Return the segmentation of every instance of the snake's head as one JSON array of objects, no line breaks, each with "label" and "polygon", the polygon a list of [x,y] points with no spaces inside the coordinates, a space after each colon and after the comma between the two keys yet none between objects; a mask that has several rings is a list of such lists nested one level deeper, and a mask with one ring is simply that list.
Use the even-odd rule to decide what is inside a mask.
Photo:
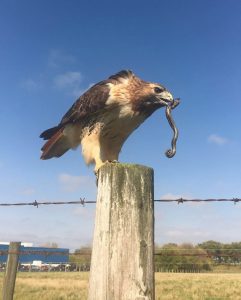
[{"label": "snake's head", "polygon": [[173,99],[172,103],[169,104],[169,105],[171,108],[172,109],[176,108],[180,103],[180,98],[175,98],[177,99]]},{"label": "snake's head", "polygon": [[[171,108],[172,109],[176,108],[180,103],[180,98],[175,98],[177,99],[172,98],[172,95],[171,97],[161,98],[161,102],[163,106],[167,106]],[[170,93],[166,92],[167,93],[170,95],[171,95]]]}]

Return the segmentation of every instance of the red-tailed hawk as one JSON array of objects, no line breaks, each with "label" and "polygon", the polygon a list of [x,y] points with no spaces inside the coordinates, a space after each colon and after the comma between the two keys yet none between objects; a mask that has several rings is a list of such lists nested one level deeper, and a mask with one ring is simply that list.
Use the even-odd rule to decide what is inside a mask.
[{"label": "red-tailed hawk", "polygon": [[107,79],[96,84],[89,89],[78,99],[64,116],[58,125],[43,132],[40,137],[47,141],[42,148],[42,154],[41,159],[49,159],[53,157],[61,157],[67,150],[76,148],[81,143],[84,159],[87,164],[95,164],[95,172],[107,161],[117,161],[121,149],[123,144],[130,134],[154,112],[161,107],[173,104],[175,101],[169,91],[162,85],[155,83],[143,81],[128,70],[123,70]]}]

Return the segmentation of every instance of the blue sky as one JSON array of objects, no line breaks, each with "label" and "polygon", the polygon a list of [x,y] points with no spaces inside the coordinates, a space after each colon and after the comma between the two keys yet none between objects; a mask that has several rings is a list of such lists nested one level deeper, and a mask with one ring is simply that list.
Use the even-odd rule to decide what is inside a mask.
[{"label": "blue sky", "polygon": [[[163,153],[170,145],[172,134],[163,110],[156,111],[128,140],[121,151],[120,161],[143,164],[155,169],[155,199],[166,197],[172,198],[181,197],[197,198],[222,197],[226,198],[241,197],[241,120],[240,115],[241,101],[241,2],[236,0],[170,1],[123,1],[116,3],[112,1],[25,1],[7,0],[0,3],[0,101],[1,107],[0,120],[1,132],[0,165],[0,202],[74,200],[84,197],[95,201],[96,193],[95,180],[92,168],[86,167],[78,149],[67,153],[62,158],[43,161],[39,159],[42,142],[38,137],[42,131],[57,124],[62,116],[79,95],[91,85],[122,69],[128,68],[147,81],[161,82],[176,96],[182,98],[182,104],[172,113],[180,132],[176,157],[168,160]],[[1,241],[18,240],[34,242],[37,246],[49,241],[73,249],[92,242],[95,207],[90,205],[83,208],[78,206],[4,208],[0,209],[1,224],[0,237]],[[156,204],[156,243],[161,244],[168,242],[200,242],[210,238],[225,242],[240,241],[241,215],[241,206],[229,204],[180,205],[170,204]]]}]

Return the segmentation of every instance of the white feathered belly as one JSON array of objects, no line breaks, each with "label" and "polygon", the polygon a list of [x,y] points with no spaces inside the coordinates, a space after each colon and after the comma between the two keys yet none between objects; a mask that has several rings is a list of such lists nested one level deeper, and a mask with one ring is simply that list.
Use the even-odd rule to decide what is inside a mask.
[{"label": "white feathered belly", "polygon": [[122,146],[125,141],[130,134],[145,120],[145,116],[137,114],[134,114],[132,110],[128,107],[121,108],[123,110],[117,109],[114,111],[104,113],[98,119],[93,129],[92,129],[90,133],[88,128],[85,128],[82,137],[81,143],[82,147],[82,152],[85,160],[87,164],[96,163],[96,170],[106,161],[118,160],[118,156]]}]

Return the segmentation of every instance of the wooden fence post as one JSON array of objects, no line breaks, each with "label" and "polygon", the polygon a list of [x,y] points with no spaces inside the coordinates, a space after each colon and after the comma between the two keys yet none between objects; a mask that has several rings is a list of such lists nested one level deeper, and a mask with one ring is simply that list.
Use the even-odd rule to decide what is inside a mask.
[{"label": "wooden fence post", "polygon": [[153,256],[154,250],[154,216],[153,193],[153,169],[144,166],[124,164],[110,164],[105,165],[99,170],[97,202],[93,245],[89,286],[89,300],[154,300],[154,260]]},{"label": "wooden fence post", "polygon": [[6,270],[3,283],[3,300],[11,300],[13,299],[15,284],[16,276],[18,265],[19,254],[21,243],[22,242],[10,242],[8,253],[8,257]]}]

